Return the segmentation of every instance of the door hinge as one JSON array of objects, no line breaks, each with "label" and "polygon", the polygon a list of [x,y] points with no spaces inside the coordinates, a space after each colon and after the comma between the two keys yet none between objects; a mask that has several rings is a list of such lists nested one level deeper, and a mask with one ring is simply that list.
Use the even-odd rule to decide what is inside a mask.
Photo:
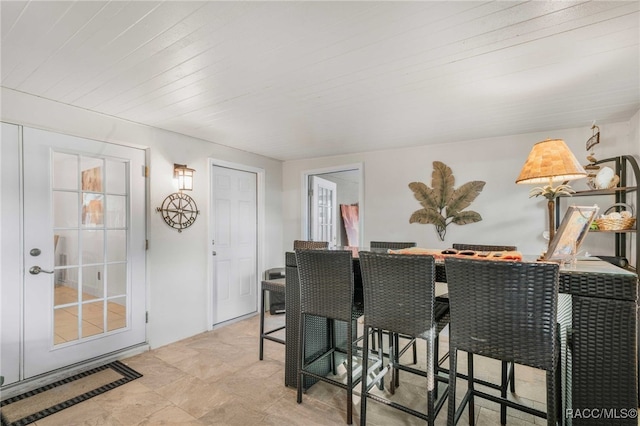
[{"label": "door hinge", "polygon": [[149,314],[147,310],[145,313],[145,323],[148,323],[149,321]]},{"label": "door hinge", "polygon": [[143,177],[149,177],[149,167],[147,166],[143,166],[142,171]]},{"label": "door hinge", "polygon": [[149,243],[148,239],[146,240],[145,241],[145,250],[148,250],[149,248]]},{"label": "door hinge", "polygon": [[309,189],[308,192],[308,196],[311,197],[313,196],[313,189]]}]

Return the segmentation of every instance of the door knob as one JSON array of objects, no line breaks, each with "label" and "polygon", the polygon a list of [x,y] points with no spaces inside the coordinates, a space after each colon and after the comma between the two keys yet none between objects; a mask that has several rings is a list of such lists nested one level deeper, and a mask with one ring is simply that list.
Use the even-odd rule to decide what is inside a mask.
[{"label": "door knob", "polygon": [[29,271],[32,275],[36,275],[42,272],[42,273],[53,274],[54,272],[55,271],[50,271],[44,270],[39,266],[34,266],[30,268]]}]

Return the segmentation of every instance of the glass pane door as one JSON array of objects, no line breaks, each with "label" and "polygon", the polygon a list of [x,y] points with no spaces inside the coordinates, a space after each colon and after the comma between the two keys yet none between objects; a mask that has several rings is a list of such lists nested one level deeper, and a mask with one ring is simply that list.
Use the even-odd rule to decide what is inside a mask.
[{"label": "glass pane door", "polygon": [[53,306],[54,314],[53,343],[58,345],[107,333],[127,326],[127,231],[126,214],[128,202],[127,186],[128,166],[126,161],[84,156],[62,152],[53,152],[53,183],[52,188],[54,235],[54,291]]},{"label": "glass pane door", "polygon": [[23,128],[24,184],[24,342],[23,361],[25,378],[95,358],[143,343],[146,338],[145,313],[146,302],[145,261],[145,179],[144,171],[145,154],[143,150],[39,130]]}]

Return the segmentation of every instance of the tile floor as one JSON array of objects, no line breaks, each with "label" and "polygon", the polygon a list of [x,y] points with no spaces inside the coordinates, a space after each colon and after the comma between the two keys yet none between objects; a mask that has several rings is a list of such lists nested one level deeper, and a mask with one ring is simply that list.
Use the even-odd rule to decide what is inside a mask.
[{"label": "tile floor", "polygon": [[[83,292],[82,299],[82,305],[78,305],[78,291],[74,288],[57,283],[54,290],[54,303],[57,307],[54,311],[54,343],[59,344],[76,340],[80,337],[84,338],[126,327],[126,307],[121,304],[109,302],[104,306],[104,300]],[[80,329],[78,323],[78,311],[82,309],[82,328]],[[106,332],[105,327],[105,308],[106,310]]]},{"label": "tile floor", "polygon": [[[346,417],[346,391],[322,383],[315,384],[304,396],[302,404],[296,404],[296,389],[284,387],[284,346],[269,341],[265,341],[265,360],[258,361],[258,349],[259,317],[254,317],[208,332],[123,360],[123,362],[143,374],[141,378],[38,421],[35,426],[65,425],[263,425],[344,425]],[[544,374],[522,366],[516,370],[518,399],[541,409],[545,407]],[[421,425],[426,422],[370,400],[368,404],[367,424],[372,426]],[[403,372],[396,397],[420,401],[422,382]],[[499,425],[499,414],[494,403],[478,400],[476,404],[476,425]],[[509,409],[508,426],[546,424],[544,420]],[[477,375],[485,377],[499,377],[499,362],[479,359],[476,363]],[[355,396],[354,409],[354,424],[359,424],[360,398]],[[442,425],[446,424],[446,403],[435,424]],[[266,316],[271,325],[283,321],[284,315]],[[461,353],[461,371],[465,371],[466,359]],[[465,413],[459,424],[469,424]],[[458,387],[459,392],[464,392],[465,387],[462,381]],[[446,340],[441,346],[441,352],[446,351]]]}]

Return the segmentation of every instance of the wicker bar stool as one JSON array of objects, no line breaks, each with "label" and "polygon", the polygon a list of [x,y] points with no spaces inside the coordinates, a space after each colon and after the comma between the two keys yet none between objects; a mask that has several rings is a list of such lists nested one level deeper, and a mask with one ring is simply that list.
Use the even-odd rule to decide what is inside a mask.
[{"label": "wicker bar stool", "polygon": [[[450,377],[457,377],[457,351],[462,350],[468,353],[468,389],[457,411],[455,398],[456,384],[452,379],[449,384],[448,425],[455,424],[464,410],[464,405],[469,404],[469,418],[472,423],[474,416],[474,395],[501,404],[501,423],[506,425],[506,408],[510,407],[547,419],[548,425],[556,425],[560,408],[559,346],[556,331],[559,272],[559,265],[551,263],[537,263],[447,258],[445,264],[449,286],[450,312]],[[506,399],[506,387],[504,370],[502,376],[503,389],[499,397],[479,390],[475,386],[473,367],[473,354],[546,370],[547,404],[547,413]]]},{"label": "wicker bar stool", "polygon": [[[363,279],[364,299],[364,321],[365,335],[372,329],[387,331],[393,335],[408,336],[413,339],[419,338],[426,340],[426,369],[424,370],[400,364],[397,344],[397,339],[392,340],[389,352],[389,363],[368,383],[362,382],[361,401],[361,424],[366,424],[367,399],[372,399],[428,421],[428,425],[433,425],[437,414],[443,406],[447,395],[437,398],[438,380],[446,382],[446,377],[438,378],[436,371],[438,334],[448,322],[448,304],[435,302],[435,262],[433,256],[417,255],[405,255],[368,252],[362,251],[359,255]],[[423,412],[369,392],[390,371],[392,376],[390,386],[392,394],[396,381],[394,376],[398,369],[427,378],[427,411]],[[366,356],[363,360],[363,371],[369,371],[368,359]],[[368,339],[365,339],[364,352],[368,353]],[[383,358],[382,350],[378,349],[379,358]]]},{"label": "wicker bar stool", "polygon": [[[278,278],[276,279],[267,279],[261,282],[261,291],[262,293],[260,311],[260,332],[259,355],[259,360],[263,360],[264,350],[264,340],[268,340],[285,345],[286,344],[286,340],[270,335],[286,328],[286,325],[280,326],[270,330],[265,331],[265,297],[268,291],[272,295],[278,294],[279,295],[285,296],[285,278]],[[294,250],[297,248],[302,249],[306,248],[313,249],[326,249],[328,246],[328,242],[318,241],[294,240],[293,245]]]},{"label": "wicker bar stool", "polygon": [[[502,395],[506,396],[506,391],[508,387],[512,393],[516,393],[515,384],[515,364],[504,361],[502,363],[502,377],[501,384],[499,385],[476,379],[476,382],[492,388],[500,390]],[[493,245],[477,244],[453,243],[452,248],[459,250],[467,250],[485,252],[516,251],[518,247],[510,245]],[[458,374],[458,377],[467,378],[466,375]],[[448,297],[447,294],[439,297],[444,298]],[[503,406],[501,411],[505,412],[506,408]]]},{"label": "wicker bar stool", "polygon": [[264,340],[268,340],[285,345],[285,341],[286,340],[270,335],[286,328],[284,325],[265,331],[265,297],[267,292],[274,294],[278,294],[285,295],[285,278],[276,278],[278,279],[264,280],[261,283],[261,290],[260,323],[259,359],[263,361],[264,344]]},{"label": "wicker bar stool", "polygon": [[[354,287],[352,251],[339,250],[296,249],[295,253],[300,287],[299,348],[297,391],[297,402],[301,404],[305,375],[345,389],[347,393],[347,424],[352,424],[353,389],[359,382],[361,376],[354,377],[354,355],[357,355],[357,339],[356,320],[364,313],[355,308],[353,301]],[[307,316],[322,317],[328,320],[328,349],[323,353],[305,354],[306,340],[315,337],[306,335],[305,328]],[[346,323],[346,342],[342,345],[336,340],[336,321]],[[336,378],[339,353],[343,356],[346,369],[346,383]],[[317,365],[322,365],[329,357],[333,371],[333,378],[318,372]]]},{"label": "wicker bar stool", "polygon": [[[407,248],[416,247],[416,243],[414,242],[381,241],[370,241],[370,249],[389,250],[397,250]],[[413,364],[417,363],[417,350],[415,340],[411,340],[401,351],[403,354],[410,347],[412,348],[413,356]],[[375,351],[376,347],[376,340],[381,340],[381,335],[378,330],[374,330],[372,334],[371,346]],[[395,337],[408,338],[407,336],[393,336]]]}]

